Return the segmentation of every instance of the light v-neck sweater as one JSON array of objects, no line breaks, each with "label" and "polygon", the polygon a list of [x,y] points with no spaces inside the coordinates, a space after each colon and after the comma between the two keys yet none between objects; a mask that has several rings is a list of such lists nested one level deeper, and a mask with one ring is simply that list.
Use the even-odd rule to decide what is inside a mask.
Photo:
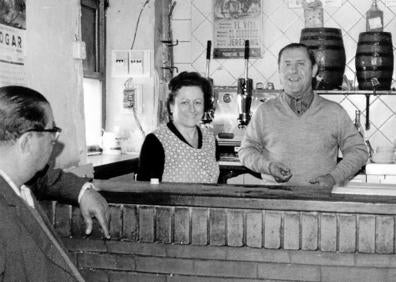
[{"label": "light v-neck sweater", "polygon": [[[267,100],[257,109],[248,125],[238,154],[243,165],[262,174],[263,179],[273,181],[273,177],[269,175],[268,165],[272,161],[282,162],[290,168],[293,175],[287,184],[300,185],[310,185],[309,180],[325,174],[331,174],[337,183],[341,183],[356,174],[367,161],[368,153],[363,139],[354,126],[352,121],[345,110],[337,103],[326,99],[315,94],[311,105],[306,112],[299,116],[292,111],[285,98],[285,93],[281,93],[278,98]],[[343,160],[337,164],[338,147],[343,155]]]}]

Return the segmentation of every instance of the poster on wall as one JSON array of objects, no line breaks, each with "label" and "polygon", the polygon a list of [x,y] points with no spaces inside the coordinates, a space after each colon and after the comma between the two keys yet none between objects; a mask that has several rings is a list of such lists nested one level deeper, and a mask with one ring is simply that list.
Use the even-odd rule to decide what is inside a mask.
[{"label": "poster on wall", "polygon": [[244,52],[245,40],[249,40],[250,50],[250,57],[261,57],[261,43],[260,36],[262,33],[262,23],[261,0],[213,0],[214,22],[214,49],[213,58],[244,58]]},{"label": "poster on wall", "polygon": [[26,85],[25,56],[25,49],[24,42],[25,44],[26,21],[26,7],[25,0],[0,0],[0,86],[9,85]]}]

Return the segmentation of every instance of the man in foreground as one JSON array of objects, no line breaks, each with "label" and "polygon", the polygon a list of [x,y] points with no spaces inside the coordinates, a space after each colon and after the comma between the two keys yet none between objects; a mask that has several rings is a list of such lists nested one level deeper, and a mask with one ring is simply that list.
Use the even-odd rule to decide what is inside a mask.
[{"label": "man in foreground", "polygon": [[[51,108],[47,100],[39,93],[28,88],[16,86],[0,87],[0,236],[0,279],[7,281],[85,281],[71,261],[36,199],[25,184],[46,166],[61,129],[56,126]],[[73,184],[82,184],[79,179],[66,174],[62,175],[55,171],[50,171],[47,175],[34,182],[35,192],[53,198],[62,199],[69,202],[75,202],[79,199],[82,213],[88,225],[88,234],[92,228],[91,215],[96,216],[104,229],[106,237],[108,237],[107,222],[108,213],[106,201],[95,191],[86,186],[83,192],[80,187],[71,189],[58,184],[70,179],[69,186]],[[54,189],[44,183],[43,179],[47,181],[52,179],[50,183]]]},{"label": "man in foreground", "polygon": [[[268,183],[275,182],[296,185],[315,185],[326,188],[331,188],[336,184],[341,184],[354,176],[367,161],[368,153],[363,139],[354,126],[352,121],[345,110],[338,104],[321,97],[313,92],[312,81],[316,75],[318,68],[312,53],[305,45],[298,43],[293,43],[286,46],[279,52],[278,65],[280,81],[285,90],[276,98],[266,101],[255,112],[247,128],[238,154],[243,165],[262,174],[262,178]],[[339,148],[344,156],[341,162],[337,163],[337,157]]]}]

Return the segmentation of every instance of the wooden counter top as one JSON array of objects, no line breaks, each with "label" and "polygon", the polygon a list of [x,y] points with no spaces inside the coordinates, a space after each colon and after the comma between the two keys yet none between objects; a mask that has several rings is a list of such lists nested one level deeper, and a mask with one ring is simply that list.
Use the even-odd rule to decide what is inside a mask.
[{"label": "wooden counter top", "polygon": [[105,154],[89,156],[87,158],[87,162],[93,164],[94,170],[94,179],[107,179],[135,172],[137,171],[139,153],[134,154],[119,154],[117,155]]},{"label": "wooden counter top", "polygon": [[232,185],[177,184],[175,183],[164,183],[153,185],[147,182],[110,182],[100,186],[105,187],[103,193],[110,203],[141,204],[179,206],[224,207],[228,208],[261,209],[302,211],[349,212],[357,212],[365,214],[379,213],[382,214],[396,214],[396,196],[353,195],[343,194],[332,194],[331,190],[305,186],[255,185],[244,186]]},{"label": "wooden counter top", "polygon": [[[136,172],[138,167],[138,163],[139,153],[135,153],[133,154],[120,154],[116,155],[106,154],[87,156],[87,162],[92,164],[94,168],[94,179],[107,179],[119,176]],[[219,178],[219,183],[225,183],[228,178],[236,176],[242,173],[250,173],[256,176],[256,177],[260,177],[260,175],[242,166],[240,162],[220,161],[219,163],[221,171],[221,174]]]},{"label": "wooden counter top", "polygon": [[87,159],[88,162],[93,164],[94,167],[97,167],[114,163],[126,161],[135,159],[139,157],[139,153],[135,153],[131,154],[120,154],[116,155],[108,154],[104,154],[88,156]]}]

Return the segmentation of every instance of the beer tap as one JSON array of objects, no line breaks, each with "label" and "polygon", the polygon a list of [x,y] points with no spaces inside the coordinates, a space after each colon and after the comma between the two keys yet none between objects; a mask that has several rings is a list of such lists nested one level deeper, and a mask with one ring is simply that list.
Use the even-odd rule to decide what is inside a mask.
[{"label": "beer tap", "polygon": [[[370,101],[370,94],[366,94],[366,116],[365,129],[368,130],[370,129],[369,113]],[[375,77],[374,77],[370,79],[371,84],[372,84],[373,90],[373,94],[375,97],[377,89],[377,88],[380,84],[378,79]]]},{"label": "beer tap", "polygon": [[245,78],[238,78],[238,83],[237,98],[239,115],[238,118],[238,127],[241,128],[245,127],[249,123],[250,119],[250,109],[252,100],[253,80],[248,78],[248,71],[249,49],[249,40],[246,40],[245,43],[244,55],[245,65]]},{"label": "beer tap", "polygon": [[211,41],[209,40],[207,41],[206,56],[206,76],[211,86],[210,93],[208,101],[205,100],[206,111],[204,113],[204,117],[203,115],[202,122],[203,124],[207,124],[213,121],[214,115],[214,102],[215,102],[213,90],[213,80],[210,76],[210,69],[211,49]]}]

